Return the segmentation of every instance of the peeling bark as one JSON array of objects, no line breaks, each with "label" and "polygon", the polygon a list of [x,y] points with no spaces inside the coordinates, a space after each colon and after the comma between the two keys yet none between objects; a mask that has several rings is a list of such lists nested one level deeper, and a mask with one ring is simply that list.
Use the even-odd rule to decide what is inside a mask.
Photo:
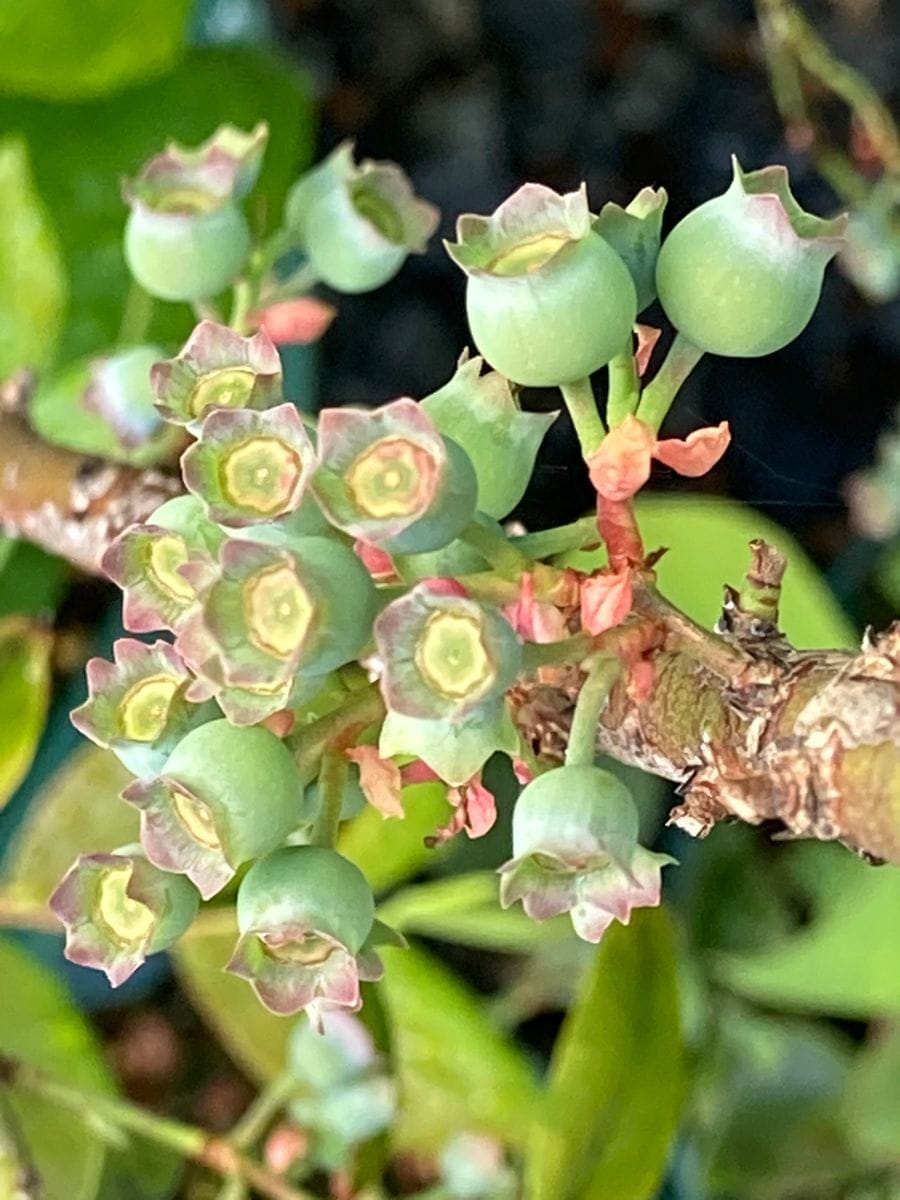
[{"label": "peeling bark", "polygon": [[[715,633],[698,626],[656,592],[651,557],[645,560],[630,505],[600,506],[600,527],[617,566],[634,572],[634,610],[625,622],[596,639],[620,657],[624,667],[601,720],[597,747],[611,756],[678,783],[681,798],[669,821],[695,836],[705,836],[719,819],[735,818],[755,824],[777,819],[790,835],[840,841],[872,859],[900,863],[900,622],[879,636],[867,637],[859,651],[795,651],[777,629],[777,606],[784,559],[764,542],[751,543],[751,565],[741,590],[726,588],[724,609]],[[138,470],[80,455],[45,443],[31,431],[21,411],[28,380],[17,379],[0,389],[0,523],[6,532],[27,538],[94,574],[109,542],[130,524],[144,520],[161,503],[182,490],[179,479],[158,469]],[[582,677],[577,668],[549,667],[510,691],[518,724],[538,754],[561,759]]]},{"label": "peeling bark", "polygon": [[99,560],[111,540],[130,524],[143,521],[159,505],[182,490],[180,480],[158,469],[140,470],[73,452],[50,444],[40,439],[10,402],[8,393],[0,399],[0,444],[0,526],[9,535],[23,537],[65,558],[84,571],[99,573]]},{"label": "peeling bark", "polygon": [[[653,666],[653,685],[645,699],[634,685],[634,664],[624,672],[612,693],[598,732],[598,748],[616,758],[678,783],[682,798],[668,820],[694,836],[705,836],[719,819],[736,818],[754,824],[777,819],[792,836],[840,841],[870,859],[900,864],[900,622],[879,637],[867,637],[859,651],[795,651],[777,629],[777,591],[784,565],[780,555],[762,543],[754,543],[752,567],[741,593],[727,588],[724,612],[716,634],[701,629],[657,594],[648,581],[636,592],[634,624],[649,627],[647,662]],[[582,676],[574,669],[529,682],[512,692],[519,725],[539,754],[561,759]]]}]

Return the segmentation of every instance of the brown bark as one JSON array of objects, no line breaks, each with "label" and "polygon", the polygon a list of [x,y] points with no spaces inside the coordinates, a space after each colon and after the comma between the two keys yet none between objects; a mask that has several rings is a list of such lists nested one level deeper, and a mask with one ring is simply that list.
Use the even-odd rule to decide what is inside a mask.
[{"label": "brown bark", "polygon": [[179,479],[156,469],[141,470],[86,456],[47,443],[33,433],[22,414],[8,410],[0,413],[0,524],[7,534],[24,538],[64,557],[83,570],[98,574],[100,558],[112,539],[129,525],[143,520],[164,501],[182,490]]},{"label": "brown bark", "polygon": [[[643,699],[631,664],[614,688],[598,732],[598,748],[616,758],[678,783],[682,799],[668,820],[694,836],[705,836],[719,819],[736,818],[753,824],[778,820],[790,835],[838,841],[871,858],[900,864],[900,622],[878,637],[867,637],[860,651],[794,651],[765,614],[774,587],[775,603],[784,561],[768,547],[756,542],[747,584],[740,595],[729,588],[717,634],[699,628],[655,592],[649,577],[636,590],[634,625],[645,627],[645,643],[652,647],[642,660],[653,665],[653,685]],[[538,753],[562,758],[581,678],[576,669],[562,677],[548,673],[513,692],[519,724]],[[756,601],[746,609],[740,602],[745,592]]]},{"label": "brown bark", "polygon": [[[740,592],[729,589],[717,633],[700,628],[656,592],[649,559],[635,570],[635,612],[606,638],[626,663],[601,722],[597,745],[608,754],[678,783],[682,798],[669,820],[689,832],[703,837],[718,820],[730,817],[754,823],[777,819],[791,835],[841,841],[871,858],[900,863],[900,622],[880,636],[867,638],[859,651],[795,651],[776,629],[778,590],[785,563],[769,546],[753,543],[751,568]],[[29,539],[95,573],[104,549],[124,527],[141,520],[181,488],[178,479],[157,470],[142,471],[89,458],[47,444],[34,435],[8,395],[0,395],[0,521],[6,531]],[[538,752],[561,758],[581,680],[578,670],[550,668],[516,687],[511,694],[519,724]],[[642,550],[626,505],[601,513],[601,525],[618,568],[634,564]],[[652,667],[652,686],[646,694],[647,663]]]}]

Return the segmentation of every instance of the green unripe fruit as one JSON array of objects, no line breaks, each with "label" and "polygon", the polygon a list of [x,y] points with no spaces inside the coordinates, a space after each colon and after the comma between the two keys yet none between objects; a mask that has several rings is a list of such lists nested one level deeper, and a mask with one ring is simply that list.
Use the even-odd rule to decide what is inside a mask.
[{"label": "green unripe fruit", "polygon": [[327,935],[354,955],[359,952],[371,931],[375,916],[375,905],[371,889],[358,868],[333,850],[315,846],[293,846],[277,850],[253,865],[241,883],[237,903],[238,926],[242,934],[253,932],[269,934],[300,930]]},{"label": "green unripe fruit", "polygon": [[314,205],[306,219],[305,232],[310,264],[319,278],[331,288],[349,294],[363,293],[382,286],[398,272],[408,254],[407,246],[390,238],[391,224],[388,220],[378,222],[379,211],[363,214],[358,211],[347,188],[335,188]]},{"label": "green unripe fruit", "polygon": [[319,279],[342,293],[362,293],[380,287],[397,273],[410,252],[422,253],[439,220],[436,208],[416,197],[406,176],[396,165],[368,160],[355,164],[352,143],[344,143],[293,186],[285,207],[285,224],[301,239],[311,267]]},{"label": "green unripe fruit", "polygon": [[565,766],[548,771],[537,777],[524,788],[516,804],[513,815],[513,856],[518,858],[535,853],[550,852],[562,860],[577,862],[603,850],[612,841],[634,844],[639,832],[638,812],[627,786],[612,773],[596,766]]},{"label": "green unripe fruit", "polygon": [[206,723],[185,736],[167,760],[162,774],[188,791],[191,795],[176,794],[171,798],[174,815],[193,841],[222,852],[232,867],[268,851],[281,842],[294,826],[301,798],[299,778],[290,753],[279,739],[262,726],[237,727],[223,719]]},{"label": "green unripe fruit", "polygon": [[251,243],[249,226],[241,211],[230,202],[205,212],[158,212],[141,205],[135,206],[128,219],[125,234],[125,257],[134,279],[151,295],[167,301],[196,301],[215,295],[231,284],[247,262]]},{"label": "green unripe fruit", "polygon": [[618,254],[593,228],[585,189],[562,196],[538,184],[525,184],[489,217],[465,215],[457,222],[457,242],[446,246],[451,256],[468,276],[467,309],[471,333],[481,355],[501,374],[524,386],[556,386],[585,378],[628,346],[637,310],[637,296],[631,274]]},{"label": "green unripe fruit", "polygon": [[614,250],[598,234],[590,233],[581,240],[557,247],[543,262],[539,257],[499,265],[495,273],[470,277],[465,297],[471,334],[480,354],[500,373],[523,386],[552,386],[584,378],[607,363],[628,341],[637,311],[637,299],[630,273]]},{"label": "green unripe fruit", "polygon": [[841,245],[845,219],[826,221],[803,212],[790,192],[786,168],[772,167],[745,174],[735,160],[733,181],[727,192],[692,211],[673,229],[662,245],[657,264],[656,281],[659,298],[671,322],[689,341],[706,352],[733,357],[754,357],[772,353],[794,340],[808,324],[820,296],[825,267]]}]

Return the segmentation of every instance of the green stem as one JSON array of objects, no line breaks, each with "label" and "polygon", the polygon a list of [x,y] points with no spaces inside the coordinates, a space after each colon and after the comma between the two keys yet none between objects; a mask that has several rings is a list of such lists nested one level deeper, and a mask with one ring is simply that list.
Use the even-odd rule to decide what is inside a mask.
[{"label": "green stem", "polygon": [[519,546],[512,544],[504,535],[489,527],[473,520],[463,530],[459,536],[460,540],[471,546],[501,575],[507,578],[516,578],[533,566],[532,562]]},{"label": "green stem", "polygon": [[347,700],[337,708],[307,725],[291,738],[289,743],[295,758],[301,778],[307,783],[317,774],[320,761],[329,744],[343,732],[352,727],[364,728],[381,719],[385,712],[384,702],[377,686],[370,685],[351,693]]},{"label": "green stem", "polygon": [[608,427],[612,429],[628,416],[634,414],[638,404],[640,389],[637,371],[630,343],[626,349],[614,357],[608,365],[609,383],[606,417]]},{"label": "green stem", "polygon": [[593,765],[596,757],[597,731],[601,715],[621,668],[618,660],[604,655],[598,655],[593,659],[578,697],[572,721],[565,759],[566,766],[578,766]]},{"label": "green stem", "polygon": [[599,545],[601,540],[599,535],[596,516],[592,514],[567,524],[550,529],[527,534],[511,539],[511,544],[532,559],[543,559],[586,547]]},{"label": "green stem", "polygon": [[229,1140],[239,1150],[249,1150],[265,1133],[275,1117],[296,1094],[301,1089],[298,1080],[290,1071],[284,1071],[269,1082],[267,1086],[260,1092],[231,1130]]},{"label": "green stem", "polygon": [[559,386],[575,429],[583,457],[586,459],[598,449],[605,435],[605,431],[598,409],[589,376],[579,380]]},{"label": "green stem", "polygon": [[541,667],[549,665],[560,665],[575,664],[583,661],[592,648],[592,639],[589,634],[580,633],[556,642],[544,643],[527,643],[523,648],[523,666],[525,674],[532,675]]},{"label": "green stem", "polygon": [[637,417],[651,427],[654,432],[658,431],[680,388],[702,356],[703,352],[678,331],[662,365],[651,383],[644,389],[637,411]]},{"label": "green stem", "polygon": [[249,1194],[246,1182],[242,1178],[236,1177],[224,1179],[224,1181],[221,1188],[216,1195],[215,1200],[248,1200]]},{"label": "green stem", "polygon": [[132,280],[126,297],[116,344],[122,347],[134,346],[142,342],[146,336],[153,315],[154,300],[136,281]]},{"label": "green stem", "polygon": [[244,334],[249,315],[253,308],[257,289],[253,285],[249,279],[241,278],[234,284],[232,307],[229,322],[230,327],[239,333]]},{"label": "green stem", "polygon": [[191,302],[191,307],[197,321],[209,320],[218,323],[222,323],[222,316],[217,307],[212,301],[206,300],[199,300]]},{"label": "green stem", "polygon": [[0,1056],[0,1082],[39,1096],[85,1120],[99,1119],[120,1130],[131,1132],[172,1150],[181,1156],[198,1162],[225,1177],[242,1179],[261,1195],[271,1200],[312,1200],[309,1195],[290,1186],[256,1162],[243,1156],[229,1139],[216,1137],[197,1127],[155,1115],[119,1098],[87,1092],[57,1081],[30,1065],[15,1059]]},{"label": "green stem", "polygon": [[348,760],[342,750],[329,748],[323,753],[319,775],[319,789],[320,805],[310,840],[311,844],[332,849],[336,844],[339,832],[341,812],[348,771]]}]

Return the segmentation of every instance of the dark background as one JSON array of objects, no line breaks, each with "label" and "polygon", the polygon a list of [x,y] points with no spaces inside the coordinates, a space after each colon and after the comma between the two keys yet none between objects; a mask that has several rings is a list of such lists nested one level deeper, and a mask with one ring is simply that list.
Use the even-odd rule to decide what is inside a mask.
[{"label": "dark background", "polygon": [[[747,169],[784,161],[801,204],[825,216],[840,205],[806,154],[790,150],[770,90],[750,0],[309,0],[268,0],[279,37],[313,72],[321,97],[319,154],[352,136],[362,156],[394,158],[411,174],[419,191],[442,209],[441,236],[450,236],[460,211],[488,212],[525,179],[568,191],[586,179],[594,209],[610,198],[624,204],[645,184],[668,190],[667,229],[689,209],[728,186],[732,152]],[[862,587],[871,556],[848,529],[841,485],[851,472],[869,461],[899,399],[900,301],[873,305],[832,265],[817,314],[804,334],[780,353],[758,361],[706,359],[688,383],[666,425],[672,435],[727,418],[735,435],[732,449],[707,488],[752,503],[795,532],[831,577],[843,601],[861,621],[888,615]],[[320,403],[375,402],[403,393],[421,396],[445,382],[466,339],[463,278],[435,240],[425,258],[412,258],[390,288],[341,300],[341,317],[324,339]],[[835,52],[862,71],[890,102],[900,99],[900,5],[836,0],[804,6]],[[572,485],[581,475],[572,427],[560,419],[547,439],[533,484],[517,515],[533,528],[569,519],[590,505],[590,487]],[[825,103],[829,124],[839,141],[850,125],[846,108]],[[526,392],[526,406],[557,407],[555,398]],[[678,487],[671,474],[658,467],[654,487]],[[656,306],[641,317],[646,323],[666,324]]]}]

